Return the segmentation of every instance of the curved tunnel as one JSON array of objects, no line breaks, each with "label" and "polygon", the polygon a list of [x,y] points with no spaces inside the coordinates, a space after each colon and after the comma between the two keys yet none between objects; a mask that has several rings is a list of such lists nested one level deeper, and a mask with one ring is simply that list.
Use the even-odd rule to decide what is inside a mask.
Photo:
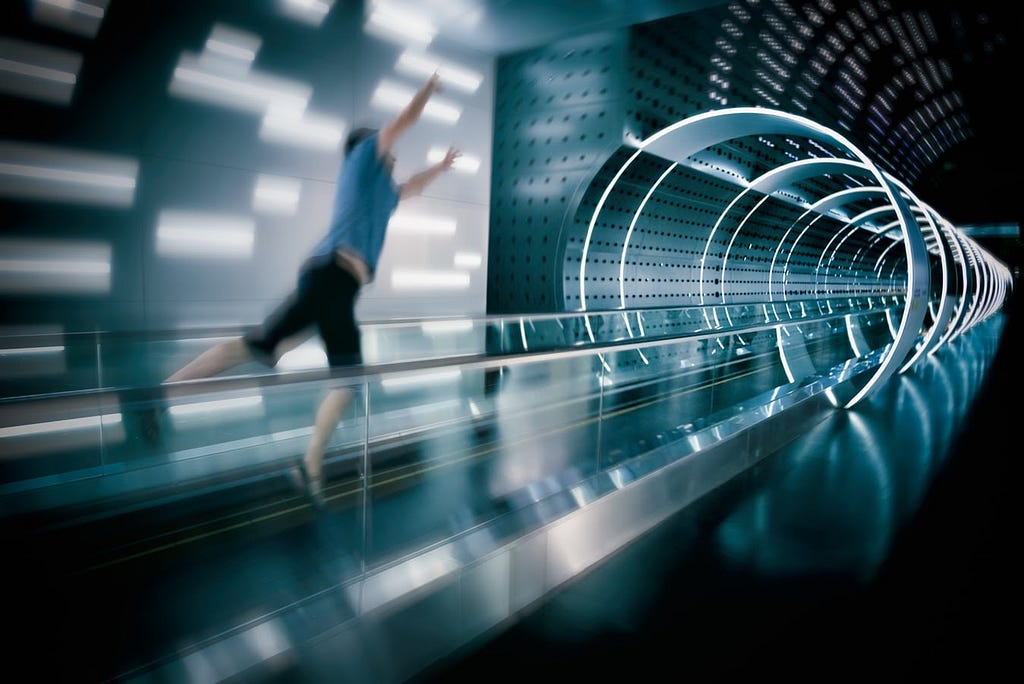
[{"label": "curved tunnel", "polygon": [[[872,375],[854,394],[835,402],[851,408],[894,373],[908,370],[918,359],[999,310],[1012,285],[1008,268],[915,196],[904,183],[879,169],[870,158],[839,133],[798,115],[762,108],[734,108],[712,111],[684,119],[612,153],[579,198],[562,255],[561,299],[565,310],[605,312],[655,306],[700,306],[704,316],[717,316],[715,306],[750,305],[760,308],[766,321],[783,322],[791,318],[793,307],[833,308],[834,301],[862,310],[885,309],[888,333],[885,340],[868,343],[862,326],[866,317],[845,317],[853,359],[881,345],[884,357]],[[806,366],[806,354],[784,362],[791,378],[818,370]],[[777,328],[800,341],[810,327],[794,325]],[[624,319],[627,336],[643,337],[643,332]],[[794,348],[792,340],[778,347],[783,355]],[[708,319],[709,329],[724,324]]]}]

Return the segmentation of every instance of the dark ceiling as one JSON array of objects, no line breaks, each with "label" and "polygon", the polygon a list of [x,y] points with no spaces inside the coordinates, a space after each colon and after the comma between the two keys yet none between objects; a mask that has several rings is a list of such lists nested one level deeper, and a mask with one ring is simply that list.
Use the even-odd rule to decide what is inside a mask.
[{"label": "dark ceiling", "polygon": [[418,0],[415,4],[417,10],[427,13],[438,29],[438,38],[494,56],[498,56],[541,46],[566,37],[619,28],[723,4],[726,0]]}]

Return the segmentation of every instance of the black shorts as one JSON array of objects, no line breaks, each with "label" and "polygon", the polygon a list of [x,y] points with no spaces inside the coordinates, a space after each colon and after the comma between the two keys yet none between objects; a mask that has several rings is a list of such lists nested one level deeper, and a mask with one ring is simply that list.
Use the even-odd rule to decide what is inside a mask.
[{"label": "black shorts", "polygon": [[362,364],[360,337],[354,309],[361,285],[353,275],[337,264],[333,255],[310,258],[302,265],[296,290],[259,327],[249,332],[243,338],[250,352],[263,364],[274,367],[278,360],[275,350],[283,340],[315,325],[326,350],[328,362],[331,367]]}]

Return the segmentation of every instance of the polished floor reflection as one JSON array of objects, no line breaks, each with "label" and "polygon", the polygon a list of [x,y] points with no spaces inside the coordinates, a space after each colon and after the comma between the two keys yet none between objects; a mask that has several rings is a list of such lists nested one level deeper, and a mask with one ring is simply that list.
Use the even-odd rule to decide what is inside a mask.
[{"label": "polished floor reflection", "polygon": [[991,682],[1016,667],[1016,644],[1010,624],[1021,608],[1020,585],[1013,573],[1019,508],[1013,495],[1018,411],[1020,314],[1007,313],[1000,339],[961,341],[956,364],[945,357],[893,382],[866,404],[848,412],[836,412],[803,437],[579,579],[506,630],[473,644],[421,675],[420,682],[479,681],[500,672],[509,677],[555,677],[687,681],[747,681],[768,676],[794,681],[919,681],[939,675]]}]

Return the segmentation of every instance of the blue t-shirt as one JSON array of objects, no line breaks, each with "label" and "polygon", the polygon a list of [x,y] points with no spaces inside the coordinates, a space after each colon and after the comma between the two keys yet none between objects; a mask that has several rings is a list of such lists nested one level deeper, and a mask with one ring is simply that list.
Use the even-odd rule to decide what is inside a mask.
[{"label": "blue t-shirt", "polygon": [[341,166],[338,178],[332,220],[328,232],[313,249],[312,256],[324,256],[332,253],[339,248],[362,258],[367,265],[372,280],[379,260],[388,223],[398,203],[399,189],[388,170],[377,156],[377,133],[359,142],[349,153]]}]

